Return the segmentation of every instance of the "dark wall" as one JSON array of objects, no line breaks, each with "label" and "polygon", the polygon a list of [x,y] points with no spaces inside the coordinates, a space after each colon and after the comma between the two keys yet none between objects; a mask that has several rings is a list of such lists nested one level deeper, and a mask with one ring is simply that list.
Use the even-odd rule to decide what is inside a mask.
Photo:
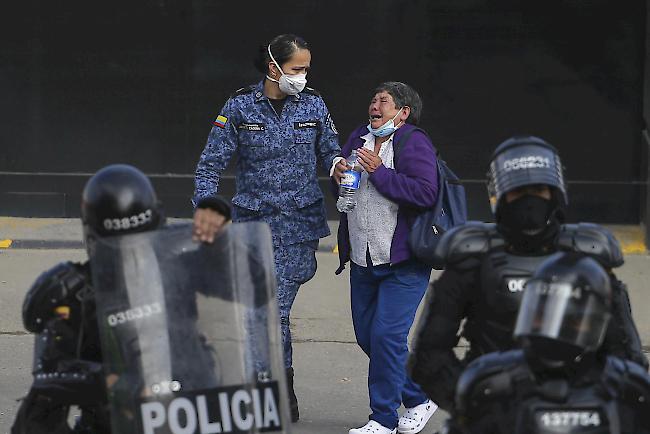
[{"label": "dark wall", "polygon": [[[646,8],[645,48],[645,64],[643,94],[643,123],[642,142],[643,158],[642,181],[646,181],[642,184],[641,193],[641,222],[645,228],[646,238],[646,245],[650,245],[650,189],[648,184],[650,181],[650,133],[649,129],[650,121],[650,7]],[[648,4],[650,4],[650,0],[648,0]]]},{"label": "dark wall", "polygon": [[[292,2],[289,7],[277,2],[230,2],[210,0],[155,0],[96,2],[73,0],[54,2],[30,0],[13,10],[10,38],[3,38],[0,65],[0,119],[0,215],[78,215],[79,193],[90,173],[107,164],[124,161],[139,167],[151,175],[171,215],[187,215],[193,186],[192,174],[215,115],[233,90],[260,79],[251,62],[257,47],[279,33],[294,32],[311,42],[313,58],[309,84],[322,92],[344,140],[353,127],[364,122],[371,89],[383,80],[405,80],[421,92],[425,104],[422,122],[453,169],[467,182],[471,218],[490,218],[483,179],[491,151],[501,141],[514,134],[537,134],[559,147],[567,169],[572,207],[571,218],[605,222],[639,222],[643,149],[641,144],[646,8],[644,0],[575,2],[571,0],[539,2],[473,0],[360,1]],[[233,193],[231,168],[222,184],[226,195]]]}]

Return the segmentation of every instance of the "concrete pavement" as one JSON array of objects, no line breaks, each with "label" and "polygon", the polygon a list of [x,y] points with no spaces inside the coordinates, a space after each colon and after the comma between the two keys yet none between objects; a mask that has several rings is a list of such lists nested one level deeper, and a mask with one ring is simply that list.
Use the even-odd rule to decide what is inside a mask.
[{"label": "concrete pavement", "polygon": [[[301,288],[292,315],[292,329],[295,341],[294,350],[296,377],[296,387],[301,409],[301,421],[293,426],[293,433],[306,434],[346,433],[349,428],[365,424],[369,412],[367,392],[367,358],[355,343],[350,317],[348,271],[336,277],[334,271],[338,263],[336,256],[330,253],[333,237],[322,242],[328,248],[317,254],[318,270],[315,278]],[[64,245],[42,244],[42,248],[0,248],[0,392],[0,433],[7,433],[17,410],[16,400],[26,392],[31,380],[30,375],[33,337],[23,330],[20,314],[24,294],[39,273],[57,263],[65,260],[82,261],[86,256],[82,249],[66,249]],[[0,218],[0,239],[43,241],[81,242],[81,231],[78,220],[44,219],[14,219]],[[650,293],[647,288],[650,277],[650,256],[644,254],[626,255],[626,264],[616,273],[630,288],[634,316],[646,350],[650,349]],[[430,434],[439,429],[446,415],[439,410],[422,434]]]}]

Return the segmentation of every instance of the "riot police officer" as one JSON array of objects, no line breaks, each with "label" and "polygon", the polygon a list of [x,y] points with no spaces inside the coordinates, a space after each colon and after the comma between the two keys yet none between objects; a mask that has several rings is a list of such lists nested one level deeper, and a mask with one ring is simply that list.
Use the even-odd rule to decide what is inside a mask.
[{"label": "riot police officer", "polygon": [[[613,320],[601,351],[634,361],[647,367],[636,328],[632,319],[626,287],[610,270],[623,264],[623,257],[618,243],[609,231],[595,224],[563,224],[567,198],[560,158],[554,147],[538,137],[513,137],[500,144],[494,151],[488,174],[488,191],[496,224],[472,222],[449,231],[440,242],[437,252],[446,263],[445,270],[434,284],[426,301],[427,311],[420,321],[415,348],[409,362],[412,377],[437,404],[448,410],[453,408],[454,389],[458,378],[466,363],[485,353],[509,350],[515,346],[512,334],[524,284],[541,262],[556,251],[572,251],[593,257],[607,270],[613,290],[612,309]],[[470,346],[462,362],[453,351],[461,335],[468,341]],[[462,332],[458,333],[464,319]]]},{"label": "riot police officer", "polygon": [[[43,273],[28,291],[23,306],[23,322],[26,329],[36,334],[34,361],[34,381],[27,396],[21,403],[11,434],[67,433],[72,432],[110,433],[104,376],[102,372],[102,356],[95,313],[95,302],[89,263],[64,262]],[[82,220],[86,246],[90,256],[98,238],[154,230],[164,224],[165,218],[149,179],[135,167],[124,165],[110,165],[97,172],[86,184],[82,198]],[[210,197],[199,203],[199,208],[209,207],[223,216],[222,222],[230,217],[228,204],[218,197]],[[67,422],[69,409],[73,404],[80,407],[81,415],[72,431]]]},{"label": "riot police officer", "polygon": [[[305,86],[311,61],[311,54],[308,43],[294,35],[286,34],[278,36],[260,48],[255,64],[260,73],[266,75],[262,81],[236,91],[227,101],[215,121],[196,169],[194,201],[217,192],[221,175],[233,155],[238,154],[236,174],[236,193],[232,200],[234,206],[233,221],[266,221],[272,230],[278,287],[277,293],[285,358],[294,421],[299,419],[297,399],[293,390],[293,379],[291,335],[289,324],[290,311],[300,285],[311,279],[316,271],[315,253],[319,238],[329,235],[322,193],[318,184],[316,165],[318,159],[326,172],[332,173],[335,161],[340,152],[338,134],[325,103],[317,91]],[[210,237],[209,224],[197,225],[200,237]],[[210,212],[197,213],[195,220],[210,221]]]},{"label": "riot police officer", "polygon": [[523,349],[484,355],[470,363],[460,378],[457,388],[455,412],[447,425],[447,433],[480,434],[512,434],[575,433],[640,434],[650,432],[650,377],[642,367],[631,361],[597,353],[611,318],[612,292],[609,275],[595,260],[575,253],[559,252],[546,260],[527,283],[517,320],[514,336],[521,344]]}]

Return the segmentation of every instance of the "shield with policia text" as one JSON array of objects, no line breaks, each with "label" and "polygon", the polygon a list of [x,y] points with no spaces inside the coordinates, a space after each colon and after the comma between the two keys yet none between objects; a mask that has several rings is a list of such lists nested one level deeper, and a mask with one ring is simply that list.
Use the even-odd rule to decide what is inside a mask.
[{"label": "shield with policia text", "polygon": [[191,238],[191,225],[169,226],[159,230],[98,240],[90,255],[104,363],[104,370],[111,413],[112,433],[177,434],[290,432],[285,372],[281,354],[281,342],[275,293],[276,285],[271,237],[268,226],[262,223],[232,223],[211,244],[194,242]]}]

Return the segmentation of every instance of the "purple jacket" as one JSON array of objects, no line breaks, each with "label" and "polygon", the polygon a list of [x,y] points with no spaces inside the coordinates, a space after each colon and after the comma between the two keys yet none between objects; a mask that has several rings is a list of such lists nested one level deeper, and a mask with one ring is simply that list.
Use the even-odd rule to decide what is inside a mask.
[{"label": "purple jacket", "polygon": [[[435,151],[429,139],[422,132],[415,131],[402,146],[399,158],[395,165],[395,170],[380,165],[375,172],[369,175],[369,180],[382,195],[398,204],[397,223],[393,236],[390,252],[391,265],[410,259],[411,255],[407,242],[410,229],[417,215],[424,209],[433,207],[436,201],[438,191],[437,164]],[[345,268],[345,264],[350,260],[350,245],[348,229],[347,214],[340,212],[340,221],[338,231],[338,242],[340,265],[336,271],[337,275]],[[353,150],[362,146],[365,142],[361,137],[366,135],[368,131],[365,125],[356,129],[349,137],[341,152],[344,157],[349,157]],[[393,140],[395,146],[404,134],[415,127],[410,124],[405,124],[396,131]],[[338,190],[332,179],[334,191]]]}]

